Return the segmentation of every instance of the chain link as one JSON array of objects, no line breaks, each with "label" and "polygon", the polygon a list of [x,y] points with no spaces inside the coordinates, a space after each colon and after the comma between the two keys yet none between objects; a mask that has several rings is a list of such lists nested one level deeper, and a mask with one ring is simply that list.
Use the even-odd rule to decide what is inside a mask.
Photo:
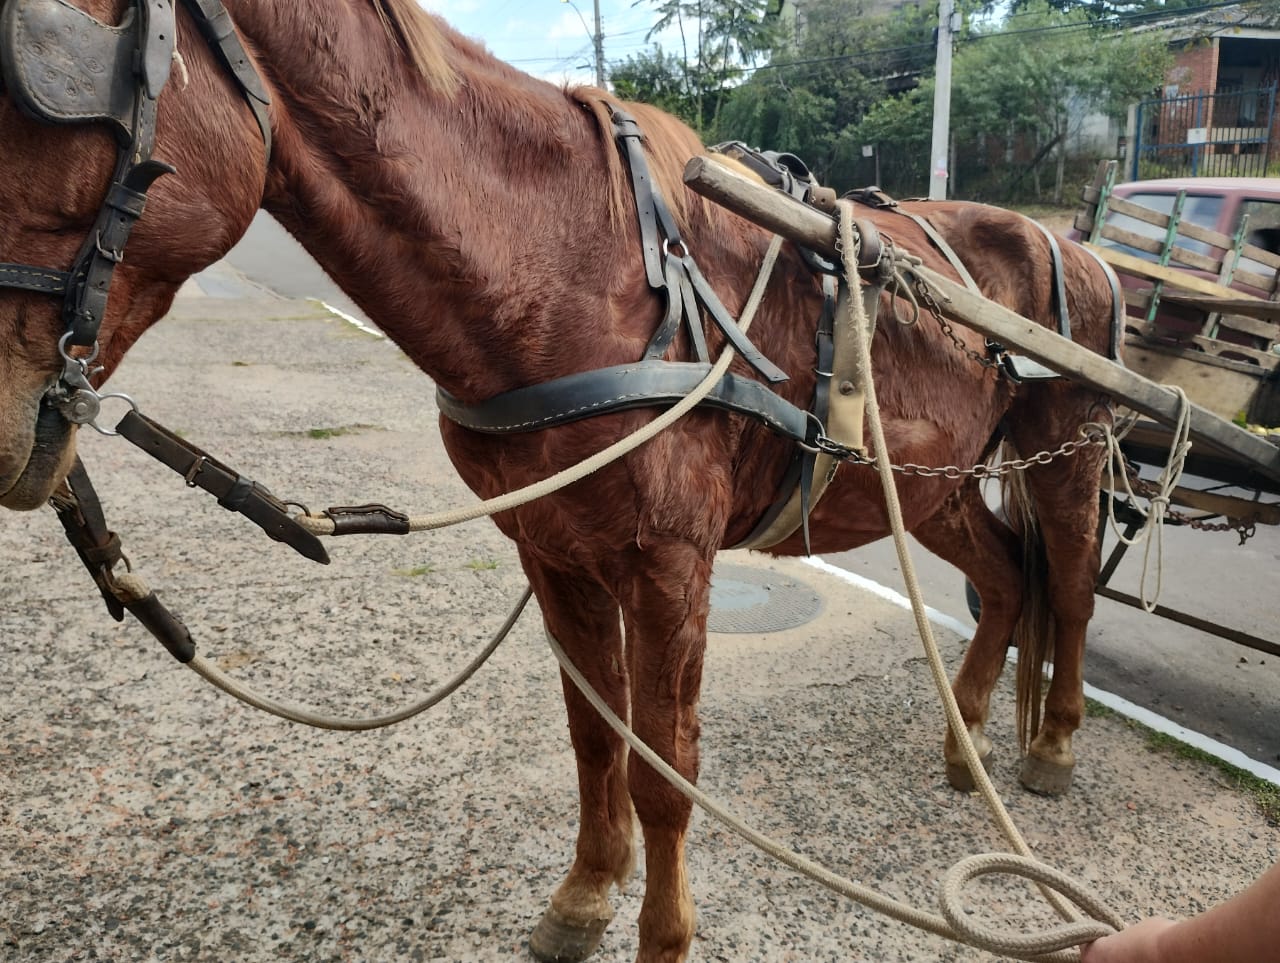
[{"label": "chain link", "polygon": [[954,344],[959,351],[983,367],[995,369],[1000,368],[999,361],[972,349],[963,341],[945,317],[932,289],[923,278],[916,276],[913,285],[917,296],[937,322],[943,332]]},{"label": "chain link", "polygon": [[[1194,530],[1209,532],[1220,532],[1235,531],[1239,537],[1239,544],[1243,545],[1256,534],[1256,516],[1245,516],[1235,519],[1228,518],[1222,522],[1211,522],[1202,517],[1192,516],[1170,506],[1166,506],[1165,513],[1167,517]],[[1135,466],[1126,459],[1124,465],[1131,489],[1135,494],[1150,499],[1158,495],[1158,490],[1148,482],[1141,478]]]},{"label": "chain link", "polygon": [[[902,475],[927,478],[940,477],[955,480],[971,477],[980,479],[997,478],[1018,471],[1024,471],[1034,466],[1047,465],[1060,457],[1069,456],[1083,448],[1107,445],[1106,428],[1098,423],[1090,422],[1079,426],[1080,439],[1066,442],[1054,450],[1044,450],[1026,458],[1003,461],[1000,465],[978,464],[967,468],[951,465],[939,467],[931,467],[915,464],[891,465],[891,470]],[[848,461],[859,465],[876,466],[877,458],[870,458],[821,434],[813,444],[819,452],[841,461]]]}]

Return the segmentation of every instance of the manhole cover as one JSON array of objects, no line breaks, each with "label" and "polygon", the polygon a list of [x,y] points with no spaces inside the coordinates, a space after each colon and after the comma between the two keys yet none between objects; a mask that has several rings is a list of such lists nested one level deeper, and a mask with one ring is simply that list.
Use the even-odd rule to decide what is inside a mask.
[{"label": "manhole cover", "polygon": [[786,630],[805,624],[818,615],[822,607],[822,597],[814,587],[789,576],[739,565],[720,564],[713,570],[708,630],[717,633],[766,633]]}]

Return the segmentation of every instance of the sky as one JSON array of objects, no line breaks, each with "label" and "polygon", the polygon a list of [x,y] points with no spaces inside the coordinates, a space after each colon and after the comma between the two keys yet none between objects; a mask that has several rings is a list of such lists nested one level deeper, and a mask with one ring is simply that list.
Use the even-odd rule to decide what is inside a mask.
[{"label": "sky", "polygon": [[[482,41],[494,55],[526,72],[557,83],[569,81],[592,82],[594,77],[593,40],[594,0],[573,0],[573,4],[559,0],[419,0],[422,6],[438,14],[460,32]],[[606,62],[618,61],[650,47],[645,37],[656,18],[653,3],[643,0],[633,6],[632,0],[599,0]]]}]

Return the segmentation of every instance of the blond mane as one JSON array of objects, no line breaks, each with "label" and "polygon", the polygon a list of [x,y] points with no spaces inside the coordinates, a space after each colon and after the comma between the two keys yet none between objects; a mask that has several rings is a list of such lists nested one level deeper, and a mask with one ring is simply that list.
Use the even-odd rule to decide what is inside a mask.
[{"label": "blond mane", "polygon": [[442,93],[451,94],[458,87],[459,77],[445,57],[446,43],[434,19],[413,0],[372,0],[373,6],[389,35],[400,47],[430,87]]}]

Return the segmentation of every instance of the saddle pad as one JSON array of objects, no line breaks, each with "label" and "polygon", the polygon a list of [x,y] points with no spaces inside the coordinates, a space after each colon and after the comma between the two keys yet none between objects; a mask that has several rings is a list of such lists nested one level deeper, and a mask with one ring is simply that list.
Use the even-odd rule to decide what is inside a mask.
[{"label": "saddle pad", "polygon": [[[5,84],[21,109],[36,120],[59,124],[71,124],[104,121],[112,123],[126,136],[132,125],[138,82],[133,67],[139,44],[140,18],[131,6],[119,27],[105,24],[62,0],[8,0],[0,17],[0,64]],[[150,40],[158,42],[161,50],[147,51],[147,61],[154,52],[167,61],[173,49],[172,9],[166,1],[163,6],[169,9],[169,28],[159,25]]]}]

